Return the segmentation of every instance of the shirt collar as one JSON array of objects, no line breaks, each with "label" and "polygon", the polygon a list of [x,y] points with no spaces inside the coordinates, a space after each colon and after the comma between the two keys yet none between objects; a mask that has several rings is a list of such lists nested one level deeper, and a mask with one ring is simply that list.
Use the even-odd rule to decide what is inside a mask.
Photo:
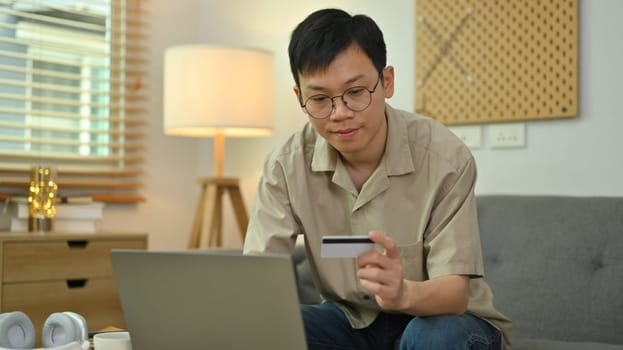
[{"label": "shirt collar", "polygon": [[314,150],[311,167],[312,167],[312,171],[318,172],[329,171],[335,171],[338,158],[338,153],[324,138],[317,135],[315,143]]},{"label": "shirt collar", "polygon": [[410,144],[414,141],[409,139],[409,132],[407,124],[403,114],[399,113],[389,105],[387,103],[385,111],[388,122],[388,134],[385,151],[383,158],[388,176],[397,175],[401,175],[415,171],[414,157],[413,159]]},{"label": "shirt collar", "polygon": [[[409,136],[407,128],[407,124],[403,116],[386,103],[385,108],[385,114],[387,119],[388,129],[388,133],[384,155],[380,165],[385,167],[388,176],[405,174],[415,170],[413,159],[409,145]],[[323,137],[317,137],[315,142],[314,151],[311,167],[314,172],[332,171],[336,170],[338,159],[338,153]]]}]

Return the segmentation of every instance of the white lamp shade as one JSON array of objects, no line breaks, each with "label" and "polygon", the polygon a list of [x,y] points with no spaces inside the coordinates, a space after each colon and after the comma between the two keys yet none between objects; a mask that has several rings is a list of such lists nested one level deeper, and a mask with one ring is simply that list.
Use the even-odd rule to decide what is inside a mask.
[{"label": "white lamp shade", "polygon": [[194,136],[198,137],[213,136],[219,134],[230,137],[248,137],[269,135],[272,131],[274,112],[274,59],[271,53],[261,50],[200,45],[188,45],[169,48],[165,51],[164,64],[164,130],[167,135]]}]

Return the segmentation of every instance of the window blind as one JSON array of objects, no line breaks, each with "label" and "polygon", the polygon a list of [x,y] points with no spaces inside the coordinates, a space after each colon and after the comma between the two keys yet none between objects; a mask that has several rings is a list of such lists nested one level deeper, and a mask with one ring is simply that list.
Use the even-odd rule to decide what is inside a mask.
[{"label": "window blind", "polygon": [[145,199],[141,193],[146,116],[144,37],[144,0],[0,0],[0,198],[27,194],[31,167],[42,166],[53,168],[57,174],[56,179],[61,196],[87,195],[96,200],[112,202],[136,202]]}]

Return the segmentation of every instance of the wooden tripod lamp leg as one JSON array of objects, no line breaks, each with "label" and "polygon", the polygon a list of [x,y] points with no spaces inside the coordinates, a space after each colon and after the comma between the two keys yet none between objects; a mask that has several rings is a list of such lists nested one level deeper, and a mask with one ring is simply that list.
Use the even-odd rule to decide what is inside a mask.
[{"label": "wooden tripod lamp leg", "polygon": [[212,227],[211,231],[213,235],[210,240],[210,247],[213,241],[215,246],[220,248],[223,244],[222,235],[223,237],[222,228],[222,198],[224,190],[220,185],[215,185],[216,189],[215,207],[214,207]]},{"label": "wooden tripod lamp leg", "polygon": [[216,185],[211,183],[207,185],[206,193],[206,202],[204,208],[203,216],[204,220],[202,224],[200,242],[198,248],[205,249],[211,247],[214,239],[215,231],[215,225],[218,225],[218,221],[220,221],[220,205],[219,190]]},{"label": "wooden tripod lamp leg", "polygon": [[248,224],[248,216],[240,190],[239,185],[235,184],[237,185],[229,187],[230,196],[235,214],[242,242],[244,242],[246,236],[246,232]]},{"label": "wooden tripod lamp leg", "polygon": [[215,178],[201,178],[197,181],[201,184],[201,193],[194,220],[191,236],[188,245],[188,249],[195,249],[199,248],[206,249],[213,246],[220,247],[223,245],[222,218],[222,197],[225,191],[229,192],[233,207],[242,242],[244,242],[248,221],[248,216],[241,193],[238,178],[229,178],[217,177]]},{"label": "wooden tripod lamp leg", "polygon": [[207,184],[203,183],[201,189],[200,197],[198,201],[194,219],[190,238],[188,244],[189,249],[199,248],[200,241],[201,237],[202,224],[204,215],[204,210],[206,198],[206,190]]},{"label": "wooden tripod lamp leg", "polygon": [[188,249],[209,248],[213,246],[220,247],[223,245],[222,218],[222,197],[224,192],[229,191],[241,238],[243,243],[245,238],[248,221],[248,216],[241,193],[238,178],[233,178],[223,177],[224,149],[224,134],[218,132],[214,137],[214,156],[216,177],[206,178],[199,178],[198,182],[201,186],[201,192],[193,223],[191,235],[188,245]]}]

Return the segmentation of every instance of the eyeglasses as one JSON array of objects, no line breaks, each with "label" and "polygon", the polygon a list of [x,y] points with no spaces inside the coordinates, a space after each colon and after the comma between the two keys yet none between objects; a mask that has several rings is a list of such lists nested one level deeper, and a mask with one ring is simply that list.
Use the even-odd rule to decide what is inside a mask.
[{"label": "eyeglasses", "polygon": [[304,108],[308,115],[317,119],[324,119],[329,117],[335,108],[335,99],[340,98],[346,107],[351,110],[357,112],[363,111],[371,105],[372,96],[379,84],[381,76],[380,75],[372,91],[362,86],[358,86],[352,87],[344,91],[343,94],[331,97],[325,94],[319,94],[309,97],[301,107]]}]

